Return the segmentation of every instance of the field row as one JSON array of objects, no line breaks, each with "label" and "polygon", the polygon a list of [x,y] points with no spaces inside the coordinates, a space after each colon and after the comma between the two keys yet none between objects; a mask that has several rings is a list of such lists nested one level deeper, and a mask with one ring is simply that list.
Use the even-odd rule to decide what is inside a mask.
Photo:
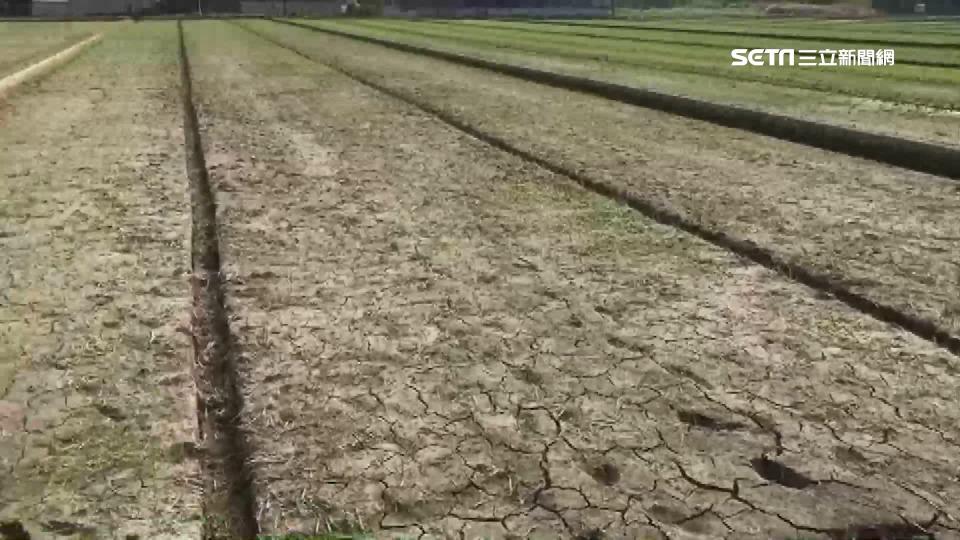
[{"label": "field row", "polygon": [[[658,537],[664,531],[681,537],[789,537],[798,526],[831,529],[881,520],[861,493],[897,494],[896,483],[864,489],[868,476],[837,465],[832,451],[815,450],[863,435],[826,435],[839,419],[828,396],[846,355],[860,385],[892,344],[876,324],[763,270],[745,266],[723,251],[653,222],[450,128],[432,117],[301,57],[265,43],[236,26],[208,23],[187,25],[213,178],[221,196],[223,253],[231,279],[226,288],[240,346],[251,363],[244,365],[257,493],[263,527],[276,531],[310,527],[321,516],[405,533],[471,537],[578,535],[597,528],[616,538]],[[267,22],[242,23],[322,60],[338,59],[391,85],[418,84],[418,93],[443,106],[442,94],[462,108],[496,102],[530,108],[522,84],[395,53],[301,33]],[[435,91],[420,79],[421,69],[435,73],[429,82],[455,81],[466,86],[489,82],[473,92]],[[792,488],[771,481],[788,467],[798,472]],[[848,404],[866,407],[871,391],[864,386]],[[565,142],[582,122],[567,111]],[[907,499],[876,501],[879,507],[908,509]],[[564,102],[602,108],[591,100],[567,93]],[[813,514],[812,500],[830,500],[827,515]],[[497,114],[483,124],[518,125]],[[744,477],[736,498],[730,493],[736,477]],[[814,382],[798,374],[823,369]]]},{"label": "field row", "polygon": [[[461,28],[465,25],[478,28],[506,30],[535,34],[541,37],[556,36],[565,36],[569,38],[592,38],[594,44],[610,46],[625,42],[642,45],[644,52],[651,49],[672,58],[695,57],[719,61],[730,59],[729,51],[734,48],[759,48],[830,49],[874,49],[883,48],[896,49],[896,63],[904,65],[920,65],[943,64],[960,68],[960,48],[953,47],[960,35],[944,38],[944,43],[919,46],[910,46],[897,43],[896,37],[885,38],[880,34],[871,34],[871,38],[860,41],[845,35],[832,38],[828,36],[820,39],[786,36],[774,38],[760,36],[716,34],[697,30],[689,32],[677,32],[672,30],[642,29],[629,29],[563,24],[544,24],[533,21],[499,21],[463,20],[459,21],[437,21],[432,24]],[[885,76],[895,75],[903,77],[905,73],[881,72]],[[671,45],[667,50],[661,45]],[[913,73],[917,77],[923,73]]]},{"label": "field row", "polygon": [[[708,49],[673,43],[659,43],[613,40],[600,36],[589,36],[537,31],[538,24],[504,28],[508,23],[494,23],[493,27],[472,23],[435,24],[399,21],[356,22],[359,26],[385,30],[404,35],[419,36],[436,40],[496,48],[516,49],[541,55],[602,61],[616,65],[649,67],[685,73],[700,73],[728,79],[763,82],[776,85],[828,91],[862,97],[869,97],[891,101],[953,108],[957,103],[956,85],[960,80],[960,70],[898,64],[881,67],[818,67],[814,69],[785,68],[778,66],[751,67],[746,69],[730,66],[730,49],[737,47],[775,45],[780,48],[806,49],[812,46],[808,43],[795,43],[719,45]],[[823,44],[814,49],[830,49],[832,44]],[[940,53],[938,60],[951,60]]]},{"label": "field row", "polygon": [[824,68],[730,67],[729,49],[720,47],[705,53],[702,48],[691,49],[693,56],[682,52],[683,48],[665,44],[651,45],[572,36],[551,36],[506,28],[490,29],[468,21],[447,24],[394,21],[362,21],[347,23],[310,20],[311,25],[438,49],[518,65],[715,101],[890,134],[895,134],[952,146],[960,145],[960,114],[951,109],[960,95],[956,90],[960,81],[960,70],[896,65],[892,67]]},{"label": "field row", "polygon": [[[542,55],[595,60],[628,66],[651,67],[672,71],[701,73],[736,80],[755,81],[807,89],[824,90],[856,96],[952,108],[960,102],[955,88],[960,81],[960,70],[898,64],[881,67],[819,67],[815,69],[785,68],[776,66],[738,67],[730,66],[730,49],[739,47],[760,48],[767,47],[807,49],[812,47],[817,50],[857,47],[825,43],[818,46],[795,42],[720,44],[709,48],[684,46],[676,43],[660,43],[613,40],[600,36],[538,31],[538,25],[504,26],[512,23],[423,23],[400,21],[362,21],[355,23],[359,27],[380,29],[411,36],[422,36],[433,40],[461,42],[477,46],[514,49]],[[932,51],[901,51],[900,56],[906,54],[915,59],[933,59]],[[959,50],[956,58],[937,53],[938,61],[960,60]],[[897,83],[897,88],[887,87]]]},{"label": "field row", "polygon": [[960,236],[940,218],[958,204],[956,182],[884,166],[798,145],[552,88],[333,36],[311,36],[308,30],[275,26],[267,21],[242,24],[317,56],[327,46],[349,59],[350,70],[425,101],[520,148],[639,195],[704,225],[772,248],[786,259],[810,265],[874,299],[884,299],[901,309],[944,324],[954,332],[960,329],[960,308],[950,296],[960,287],[960,275],[952,259],[952,246]]},{"label": "field row", "polygon": [[621,29],[636,32],[659,31],[703,34],[751,36],[783,38],[803,38],[829,42],[833,40],[856,43],[856,40],[875,41],[880,40],[897,47],[916,44],[941,46],[945,49],[958,49],[960,45],[954,37],[960,36],[960,19],[920,22],[821,21],[784,19],[759,21],[753,20],[700,21],[694,20],[660,21],[650,22],[605,20],[601,21],[570,21],[561,20],[543,21],[548,25],[564,25],[603,29]]},{"label": "field row", "polygon": [[[533,153],[627,188],[695,219],[831,271],[854,287],[959,328],[952,306],[960,278],[948,248],[960,234],[944,216],[957,212],[957,183],[778,141],[264,21],[184,23],[206,161],[216,199],[224,288],[244,404],[241,424],[254,484],[251,514],[264,534],[322,530],[370,530],[384,538],[652,538],[811,539],[872,532],[915,534],[928,527],[939,540],[960,539],[959,413],[953,405],[960,371],[955,355],[705,242],[650,219],[525,160],[484,143],[404,100],[429,102],[434,108]],[[177,75],[177,27],[170,21],[115,26],[98,47],[12,99],[0,117],[0,292],[0,370],[10,375],[0,399],[0,523],[17,522],[36,535],[54,532],[161,538],[198,537],[203,523],[228,516],[202,515],[199,465],[206,447],[196,444],[190,340],[190,219]],[[400,100],[343,74],[342,69],[383,87]]]}]

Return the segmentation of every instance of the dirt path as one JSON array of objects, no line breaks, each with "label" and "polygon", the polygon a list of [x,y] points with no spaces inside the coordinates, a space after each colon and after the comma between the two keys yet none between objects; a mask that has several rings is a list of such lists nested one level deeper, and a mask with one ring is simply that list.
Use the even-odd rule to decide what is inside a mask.
[{"label": "dirt path", "polygon": [[246,23],[321,59],[345,59],[349,68],[391,87],[428,99],[435,106],[539,156],[629,190],[700,223],[769,248],[788,260],[811,266],[871,298],[934,321],[960,334],[960,266],[954,254],[960,244],[960,225],[942,217],[960,212],[960,186],[957,182],[880,165],[876,163],[551,88],[354,42],[264,22]]},{"label": "dirt path", "polygon": [[110,33],[98,46],[30,90],[16,93],[0,116],[0,310],[0,531],[13,535],[21,525],[34,539],[68,535],[86,538],[199,538],[200,515],[194,439],[195,398],[190,371],[191,341],[182,331],[189,328],[189,208],[183,162],[174,23],[145,23]]},{"label": "dirt path", "polygon": [[[921,340],[875,322],[700,241],[652,222],[448,128],[430,117],[219,22],[186,23],[211,176],[217,192],[231,322],[243,360],[246,432],[252,444],[259,520],[264,532],[360,527],[397,535],[457,538],[598,538],[720,538],[828,538],[871,524],[932,521],[939,539],[960,539],[959,413],[954,406],[960,369],[955,358]],[[473,94],[461,106],[482,101]]]}]

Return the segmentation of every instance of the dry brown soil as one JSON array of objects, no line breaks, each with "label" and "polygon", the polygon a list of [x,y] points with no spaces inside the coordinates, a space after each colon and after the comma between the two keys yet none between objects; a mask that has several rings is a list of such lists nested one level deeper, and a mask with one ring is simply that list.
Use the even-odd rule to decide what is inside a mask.
[{"label": "dry brown soil", "polygon": [[340,61],[357,73],[424,100],[462,120],[534,154],[635,193],[708,226],[772,249],[785,259],[805,264],[833,277],[858,293],[937,322],[957,334],[960,328],[960,222],[945,217],[960,214],[960,182],[921,174],[839,154],[513,79],[366,44],[263,21],[245,23],[322,60]]},{"label": "dry brown soil", "polygon": [[[960,369],[956,358],[914,337],[863,316],[761,268],[574,187],[570,182],[501,153],[411,108],[221,22],[188,22],[187,30],[209,166],[217,193],[231,324],[240,350],[246,400],[243,422],[252,446],[258,517],[264,532],[310,531],[348,524],[377,531],[379,537],[482,538],[600,538],[747,539],[822,537],[858,525],[936,519],[937,539],[960,539],[960,413],[955,406]],[[724,132],[725,144],[709,142],[720,132],[641,112],[622,110],[567,96],[569,120],[533,122],[529,110],[552,111],[554,94],[542,88],[535,108],[528,88],[434,64],[439,79],[486,88],[494,84],[516,118],[490,117],[516,138],[542,133],[533,145],[555,145],[556,158],[571,159],[570,147],[606,130],[651,130],[645,139],[663,151],[644,148],[652,190],[684,178],[667,167],[685,151],[689,176],[715,171],[704,191],[742,174],[760,206],[764,181],[810,178],[811,187],[786,189],[817,216],[821,182],[854,202],[846,175],[857,170],[861,188],[879,196],[895,189],[908,217],[922,223],[907,195],[946,189],[934,181],[868,164],[810,159],[812,152],[765,141],[758,150]],[[348,56],[354,65],[392,77],[403,67],[390,53],[296,35],[295,39]],[[492,98],[437,84],[423,86],[433,99],[454,98],[462,113],[480,115]],[[408,83],[419,84],[420,60],[406,58]],[[749,150],[762,158],[749,168],[741,155]],[[796,164],[778,166],[782,147]],[[594,123],[582,121],[579,110],[594,111]]]},{"label": "dry brown soil", "polygon": [[12,96],[0,112],[0,533],[13,534],[20,525],[35,539],[67,537],[164,539],[199,538],[200,515],[194,437],[196,416],[190,370],[189,309],[189,216],[177,90],[176,27],[171,23],[147,23],[118,29],[61,70]]}]

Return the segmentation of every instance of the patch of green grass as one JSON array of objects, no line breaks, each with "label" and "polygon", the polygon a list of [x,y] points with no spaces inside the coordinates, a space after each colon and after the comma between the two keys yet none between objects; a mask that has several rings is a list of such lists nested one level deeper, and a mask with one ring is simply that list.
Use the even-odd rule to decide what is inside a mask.
[{"label": "patch of green grass", "polygon": [[[515,48],[496,39],[485,39],[486,43],[474,44],[453,39],[401,34],[388,28],[378,28],[371,24],[379,21],[343,24],[304,20],[300,23],[437,49],[505,63],[561,73],[640,88],[648,88],[670,94],[690,96],[710,102],[728,104],[869,131],[934,142],[946,145],[957,145],[960,131],[960,114],[918,105],[853,96],[836,92],[799,88],[760,81],[717,78],[709,69],[693,68],[677,71],[674,66],[661,69],[656,66],[627,65],[589,58],[588,47],[574,53],[582,57],[567,57],[556,54],[536,53]],[[250,21],[260,30],[284,38],[295,35],[298,46],[326,43],[328,47],[342,39],[286,26],[275,28],[276,24],[268,21]],[[924,102],[926,98],[911,93],[913,82],[884,81],[878,80],[864,83],[866,90],[883,86],[914,101]],[[508,26],[515,23],[481,21],[464,22],[451,24],[419,23],[407,25],[415,28],[489,24]],[[940,85],[937,90],[947,96],[949,101],[960,101],[954,85]],[[783,68],[784,74],[811,73],[811,68]],[[800,85],[811,86],[807,80]]]},{"label": "patch of green grass", "polygon": [[[615,67],[616,71],[629,71],[636,68],[649,68],[662,71],[703,75],[735,81],[756,82],[809,90],[814,90],[899,103],[960,109],[960,95],[955,91],[960,84],[960,70],[903,65],[898,64],[888,67],[730,67],[729,47],[723,46],[708,49],[680,45],[609,40],[597,38],[529,32],[508,27],[502,29],[455,23],[449,25],[370,20],[345,23],[310,22],[317,26],[335,28],[359,34],[484,57],[494,58],[506,51],[538,61],[554,58]],[[807,44],[795,48],[811,47]]]},{"label": "patch of green grass", "polygon": [[[849,21],[842,23],[813,20],[802,21],[792,20],[781,22],[774,20],[754,19],[748,20],[716,20],[712,18],[708,20],[643,21],[613,20],[604,20],[600,22],[576,20],[550,20],[552,22],[581,27],[616,26],[625,29],[646,31],[659,28],[667,29],[720,30],[727,30],[745,34],[777,34],[787,38],[811,38],[819,40],[827,40],[831,37],[847,39],[889,39],[892,44],[902,41],[955,45],[957,40],[948,39],[957,25],[931,29],[917,29],[914,23],[900,22],[876,23],[861,21]],[[904,36],[905,30],[910,36]]]},{"label": "patch of green grass", "polygon": [[[829,35],[842,41],[806,37],[783,32],[783,38],[750,37],[687,32],[678,32],[667,30],[662,27],[613,28],[575,24],[546,25],[522,21],[481,21],[444,21],[436,24],[476,27],[523,30],[544,35],[591,36],[598,39],[632,40],[636,43],[668,43],[681,50],[685,47],[724,49],[744,47],[761,48],[766,47],[817,48],[852,48],[845,40],[860,38],[871,40],[888,40],[897,52],[897,59],[903,61],[928,61],[933,60],[960,63],[960,49],[946,48],[934,51],[927,47],[913,47],[896,44],[903,36],[899,33],[886,33],[878,32],[867,35],[840,33]],[[728,23],[720,22],[713,25],[710,29],[738,32],[759,25],[755,23],[749,27],[732,26]],[[960,34],[934,36],[938,44],[949,45],[960,43]],[[764,33],[781,33],[780,27],[771,28],[767,25]],[[910,36],[909,41],[916,41]]]}]

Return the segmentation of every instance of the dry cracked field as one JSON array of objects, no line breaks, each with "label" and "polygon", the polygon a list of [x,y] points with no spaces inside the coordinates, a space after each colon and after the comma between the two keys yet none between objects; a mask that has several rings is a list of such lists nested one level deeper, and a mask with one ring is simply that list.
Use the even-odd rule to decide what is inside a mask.
[{"label": "dry cracked field", "polygon": [[182,538],[199,536],[198,467],[184,455],[194,446],[194,401],[190,370],[190,341],[182,331],[188,327],[189,297],[184,294],[189,276],[189,204],[184,183],[175,30],[171,24],[118,28],[88,52],[28,90],[10,97],[0,116],[0,405],[0,521],[12,539],[18,522],[37,539],[62,534],[94,534],[100,537]]},{"label": "dry cracked field", "polygon": [[[216,236],[229,345],[221,366],[237,375],[239,432],[203,432],[213,401],[197,398],[198,342],[197,285],[216,286],[196,271],[197,163],[185,138],[176,22],[118,23],[78,59],[8,98],[0,109],[0,538],[228,538],[263,535],[347,533],[378,538],[545,539],[960,539],[960,360],[950,350],[706,240],[652,219],[537,163],[538,159],[591,175],[711,228],[728,232],[831,276],[854,291],[960,333],[960,269],[957,265],[959,183],[940,178],[263,21],[190,21],[182,24],[206,169],[216,205]],[[243,467],[226,470],[208,456],[216,444],[230,446]],[[455,126],[491,133],[518,151],[507,151]]]}]

